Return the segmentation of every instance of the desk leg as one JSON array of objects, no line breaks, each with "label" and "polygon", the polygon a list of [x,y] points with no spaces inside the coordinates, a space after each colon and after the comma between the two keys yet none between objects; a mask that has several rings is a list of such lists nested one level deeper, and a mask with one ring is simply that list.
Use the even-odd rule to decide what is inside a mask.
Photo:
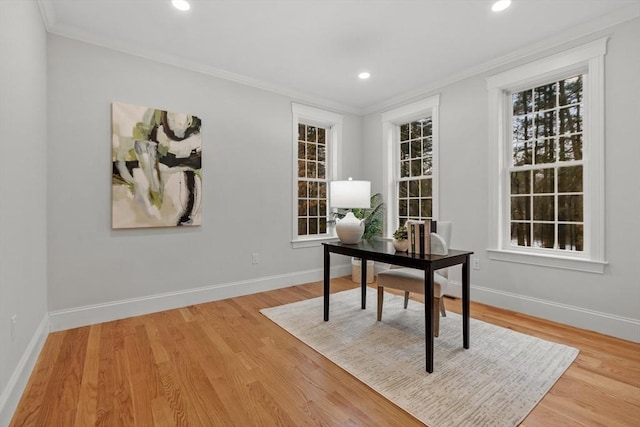
[{"label": "desk leg", "polygon": [[367,276],[367,261],[365,258],[361,258],[361,307],[362,309],[366,309],[366,296]]},{"label": "desk leg", "polygon": [[470,261],[470,256],[467,255],[462,266],[462,306],[463,328],[463,347],[468,350],[470,346],[469,340],[470,328],[470,267],[469,269]]},{"label": "desk leg", "polygon": [[330,284],[330,252],[328,247],[324,245],[324,281],[323,285],[324,291],[324,321],[329,321],[329,306]]},{"label": "desk leg", "polygon": [[434,346],[434,324],[433,320],[434,284],[434,272],[430,263],[425,271],[424,281],[425,311],[425,336],[426,358],[426,372],[433,373]]}]

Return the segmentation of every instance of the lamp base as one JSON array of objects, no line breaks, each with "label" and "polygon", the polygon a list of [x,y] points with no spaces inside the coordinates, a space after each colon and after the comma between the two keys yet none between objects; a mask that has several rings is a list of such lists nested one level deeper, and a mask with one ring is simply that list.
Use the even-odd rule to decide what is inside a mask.
[{"label": "lamp base", "polygon": [[360,241],[364,233],[364,220],[360,220],[355,217],[352,212],[348,212],[345,217],[340,220],[337,220],[335,229],[339,239],[342,243],[349,244],[354,244]]}]

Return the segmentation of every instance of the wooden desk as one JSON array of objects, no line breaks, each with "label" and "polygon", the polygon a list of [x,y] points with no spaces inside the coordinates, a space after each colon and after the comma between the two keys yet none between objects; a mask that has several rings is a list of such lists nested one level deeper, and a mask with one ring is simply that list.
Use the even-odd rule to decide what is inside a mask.
[{"label": "wooden desk", "polygon": [[375,261],[423,270],[425,272],[424,287],[426,369],[429,373],[433,372],[434,327],[433,322],[433,305],[434,271],[462,263],[462,308],[463,330],[463,345],[464,349],[469,349],[469,317],[470,295],[470,270],[469,266],[470,256],[473,252],[449,249],[449,255],[425,255],[411,254],[395,251],[391,241],[363,241],[351,245],[338,242],[323,243],[324,247],[324,320],[329,321],[330,279],[330,254],[334,253],[362,259],[361,268],[361,308],[365,310],[366,306],[367,259]]}]

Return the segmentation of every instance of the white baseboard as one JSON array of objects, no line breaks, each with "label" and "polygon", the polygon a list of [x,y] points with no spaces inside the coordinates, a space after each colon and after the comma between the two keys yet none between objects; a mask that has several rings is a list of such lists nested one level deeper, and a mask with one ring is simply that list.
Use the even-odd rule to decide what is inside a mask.
[{"label": "white baseboard", "polygon": [[[471,285],[471,299],[477,302],[514,311],[568,325],[639,343],[640,339],[640,320],[610,314],[555,302],[497,290],[479,286]],[[461,282],[449,281],[450,286],[458,289],[461,296]]]},{"label": "white baseboard", "polygon": [[49,322],[48,315],[45,314],[29,343],[11,376],[7,385],[0,395],[0,426],[4,427],[8,426],[11,420],[26,386],[32,371],[43,347],[49,332]]},{"label": "white baseboard", "polygon": [[[281,288],[306,283],[320,281],[323,277],[323,268],[305,271],[259,278],[244,281],[234,282],[142,297],[49,312],[50,330],[53,332],[140,315],[223,299]],[[351,265],[331,267],[331,277],[339,277],[351,274]]]}]

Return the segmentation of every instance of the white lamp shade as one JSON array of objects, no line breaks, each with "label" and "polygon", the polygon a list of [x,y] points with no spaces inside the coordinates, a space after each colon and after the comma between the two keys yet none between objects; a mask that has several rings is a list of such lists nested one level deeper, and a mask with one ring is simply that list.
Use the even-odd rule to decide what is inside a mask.
[{"label": "white lamp shade", "polygon": [[332,181],[330,184],[330,206],[333,208],[370,208],[371,184],[369,181],[361,181],[347,180],[345,181]]}]

